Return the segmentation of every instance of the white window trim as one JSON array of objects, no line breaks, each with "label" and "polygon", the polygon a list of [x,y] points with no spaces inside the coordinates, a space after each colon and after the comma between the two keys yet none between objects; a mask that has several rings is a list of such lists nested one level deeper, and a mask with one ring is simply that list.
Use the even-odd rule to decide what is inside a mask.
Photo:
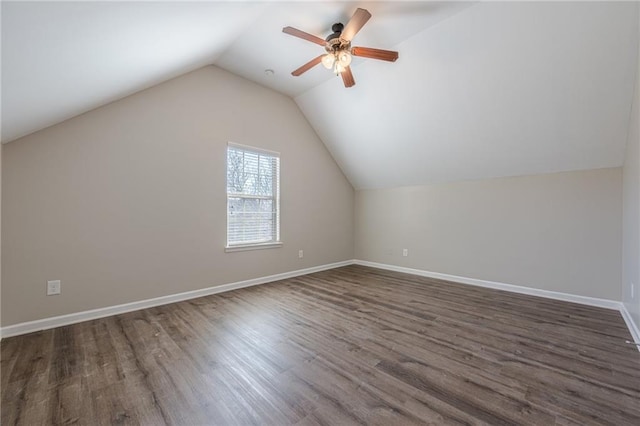
[{"label": "white window trim", "polygon": [[225,247],[225,252],[232,252],[243,251],[256,250],[276,248],[279,248],[283,246],[283,242],[281,241],[279,242],[259,243],[253,244],[233,245]]},{"label": "white window trim", "polygon": [[[277,207],[274,212],[276,227],[276,235],[277,241],[230,244],[228,242],[228,201],[230,196],[238,198],[242,198],[243,194],[229,194],[226,190],[227,185],[225,181],[225,188],[227,203],[226,211],[227,229],[225,252],[233,252],[255,250],[275,248],[279,248],[284,245],[280,238],[280,166],[278,169],[278,184],[276,187],[276,194],[272,197],[251,196],[246,198],[256,198],[273,199],[277,203]],[[228,167],[226,162],[228,147],[233,147],[253,152],[274,156],[280,159],[280,154],[279,152],[231,142],[228,142],[225,151],[225,166]]]},{"label": "white window trim", "polygon": [[228,142],[227,146],[234,147],[241,149],[264,154],[269,155],[280,157],[280,152],[275,151],[262,148],[255,147],[232,142]]}]

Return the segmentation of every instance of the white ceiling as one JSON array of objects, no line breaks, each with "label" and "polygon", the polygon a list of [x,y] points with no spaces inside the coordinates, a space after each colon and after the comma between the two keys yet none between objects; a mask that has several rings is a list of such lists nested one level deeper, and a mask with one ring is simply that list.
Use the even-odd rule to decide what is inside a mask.
[{"label": "white ceiling", "polygon": [[[331,78],[332,74],[317,68],[298,78],[291,77],[290,72],[324,51],[321,47],[282,33],[282,28],[291,25],[323,37],[329,34],[331,25],[340,20],[345,23],[358,6],[368,8],[375,16],[356,39],[366,46],[368,41],[377,47],[392,46],[470,4],[466,2],[332,2],[280,2],[274,1],[240,2],[203,1],[197,2],[20,2],[2,1],[2,139],[5,143],[208,64],[213,64],[289,95],[296,95]],[[273,69],[276,73],[268,79],[264,69]]]},{"label": "white ceiling", "polygon": [[353,68],[357,85],[347,91],[331,80],[297,96],[295,100],[356,189],[416,185],[432,182],[453,181],[622,166],[638,58],[638,3],[589,2],[581,3],[526,2],[522,3],[479,3],[393,47],[400,52],[400,59],[392,64],[368,61]]},{"label": "white ceiling", "polygon": [[203,2],[184,4],[164,2],[12,2],[2,1],[2,141],[7,142],[213,62],[240,33],[258,17],[266,5],[257,3],[209,3]]},{"label": "white ceiling", "polygon": [[[616,166],[622,164],[637,61],[638,3],[586,3],[340,2],[207,2],[185,3],[155,2],[2,2],[2,142],[7,142],[207,64],[216,65],[293,97],[356,189]],[[367,8],[373,16],[353,44],[400,51],[396,64],[362,59],[353,62],[356,87],[344,90],[341,80],[319,66],[300,77],[292,77],[289,72],[321,53],[321,47],[281,33],[281,28],[290,25],[324,38],[335,21],[346,22],[357,6]],[[263,73],[268,67],[276,72],[271,78]]]}]

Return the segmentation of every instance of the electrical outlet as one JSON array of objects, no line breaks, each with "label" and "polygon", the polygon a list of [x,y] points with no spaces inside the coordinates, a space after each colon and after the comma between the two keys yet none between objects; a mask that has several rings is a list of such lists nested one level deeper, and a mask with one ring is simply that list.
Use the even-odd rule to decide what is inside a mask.
[{"label": "electrical outlet", "polygon": [[402,255],[404,256],[402,257],[407,257],[408,255],[408,249],[403,249]]},{"label": "electrical outlet", "polygon": [[304,255],[303,250],[299,250],[298,255],[299,258],[303,258]]},{"label": "electrical outlet", "polygon": [[61,281],[59,280],[50,280],[52,281],[47,281],[47,294],[48,296],[53,295],[57,295],[61,293]]}]

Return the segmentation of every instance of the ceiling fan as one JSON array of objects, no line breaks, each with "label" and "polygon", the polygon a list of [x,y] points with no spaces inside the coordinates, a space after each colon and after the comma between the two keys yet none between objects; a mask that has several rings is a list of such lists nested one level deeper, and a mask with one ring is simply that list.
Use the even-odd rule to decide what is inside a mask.
[{"label": "ceiling fan", "polygon": [[352,56],[356,56],[392,62],[398,60],[398,52],[364,47],[352,47],[350,42],[372,16],[366,9],[358,8],[345,27],[342,23],[335,23],[332,27],[333,33],[324,39],[291,27],[282,28],[284,33],[318,44],[325,48],[326,53],[318,56],[292,72],[292,76],[299,76],[321,62],[325,68],[333,70],[336,75],[341,74],[344,85],[348,88],[354,86],[355,82],[350,67]]}]

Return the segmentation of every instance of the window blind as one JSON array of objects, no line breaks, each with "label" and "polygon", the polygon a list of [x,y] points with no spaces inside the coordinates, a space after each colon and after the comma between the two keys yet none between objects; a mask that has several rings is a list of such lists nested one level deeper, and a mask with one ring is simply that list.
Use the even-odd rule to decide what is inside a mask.
[{"label": "window blind", "polygon": [[229,144],[227,151],[227,247],[243,245],[262,244],[274,242],[279,242],[279,183],[280,161],[278,154]]}]

